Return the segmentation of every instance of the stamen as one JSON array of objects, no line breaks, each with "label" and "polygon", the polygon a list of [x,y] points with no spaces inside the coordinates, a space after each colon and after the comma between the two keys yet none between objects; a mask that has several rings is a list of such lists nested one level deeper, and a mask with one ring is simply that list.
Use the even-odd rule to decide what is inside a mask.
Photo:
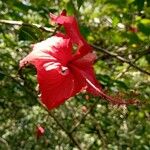
[{"label": "stamen", "polygon": [[69,71],[68,68],[69,67],[66,67],[62,66],[61,69],[61,74],[63,75],[67,75]]},{"label": "stamen", "polygon": [[73,54],[76,53],[77,49],[78,49],[78,45],[77,44],[73,44],[72,54],[73,52]]}]

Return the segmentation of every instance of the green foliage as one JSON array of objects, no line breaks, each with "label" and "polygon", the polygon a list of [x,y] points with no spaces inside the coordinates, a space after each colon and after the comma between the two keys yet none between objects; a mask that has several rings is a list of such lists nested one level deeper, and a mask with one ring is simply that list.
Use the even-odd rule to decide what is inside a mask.
[{"label": "green foliage", "polygon": [[[95,63],[95,71],[98,79],[104,89],[112,95],[117,95],[122,97],[139,99],[141,103],[137,106],[113,106],[100,98],[96,98],[86,93],[79,94],[56,109],[49,114],[44,110],[38,102],[39,98],[36,89],[37,82],[36,79],[36,71],[31,65],[22,70],[23,78],[19,74],[19,61],[31,51],[31,45],[44,39],[51,36],[53,33],[46,32],[31,24],[37,24],[54,29],[54,27],[49,25],[49,21],[48,12],[57,13],[66,8],[70,15],[75,14],[78,20],[80,27],[80,31],[90,44],[94,44],[131,61],[142,69],[150,72],[150,0],[93,0],[65,0],[61,1],[39,0],[26,1],[22,0],[0,0],[0,18],[3,19],[21,21],[26,23],[22,26],[0,23],[0,117],[0,149],[4,150],[9,149],[15,150],[18,149],[24,150],[36,149],[34,150],[49,149],[54,150],[61,149],[68,150],[77,148],[77,144],[72,140],[72,136],[84,150],[106,150],[122,150],[126,149],[131,150],[149,150],[150,144],[150,77],[127,64],[119,61],[115,58],[99,50],[95,50],[98,59]],[[37,141],[35,130],[38,123],[45,127],[45,134]],[[86,116],[86,109],[91,111]],[[133,31],[133,27],[138,29]],[[66,128],[66,132],[62,127]],[[75,129],[76,123],[78,125]]]}]

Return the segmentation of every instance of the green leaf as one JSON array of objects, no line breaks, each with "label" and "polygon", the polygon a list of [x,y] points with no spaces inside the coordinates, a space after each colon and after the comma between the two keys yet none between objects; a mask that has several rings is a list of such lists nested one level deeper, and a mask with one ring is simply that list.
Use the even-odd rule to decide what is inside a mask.
[{"label": "green leaf", "polygon": [[147,7],[150,7],[150,0],[147,0]]},{"label": "green leaf", "polygon": [[99,75],[98,77],[101,82],[101,84],[106,85],[108,86],[112,84],[112,79],[107,75]]},{"label": "green leaf", "polygon": [[0,80],[3,80],[5,76],[5,75],[1,70],[0,72]]},{"label": "green leaf", "polygon": [[137,6],[138,11],[142,11],[144,6],[144,1],[146,0],[135,0],[134,4],[135,2],[135,6],[136,4]]},{"label": "green leaf", "polygon": [[148,36],[149,34],[150,36],[150,19],[142,19],[138,25],[139,30],[144,33],[144,34]]},{"label": "green leaf", "polygon": [[84,1],[82,0],[77,0],[78,9],[80,9],[80,8]]},{"label": "green leaf", "polygon": [[112,23],[113,27],[116,27],[120,20],[119,19],[119,18],[114,16],[112,20]]},{"label": "green leaf", "polygon": [[75,11],[75,8],[73,2],[70,0],[66,5],[66,9],[69,15],[73,15]]},{"label": "green leaf", "polygon": [[148,54],[145,56],[148,63],[150,64],[150,54]]},{"label": "green leaf", "polygon": [[118,85],[117,86],[126,90],[129,89],[127,85],[126,86],[125,82],[118,80],[114,80],[114,84]]},{"label": "green leaf", "polygon": [[125,38],[126,37],[130,44],[139,43],[140,41],[139,36],[138,38],[137,34],[128,32],[124,32],[123,34]]},{"label": "green leaf", "polygon": [[127,0],[120,0],[122,1],[118,0],[107,0],[106,3],[117,6],[117,7],[121,8],[126,6],[127,2]]},{"label": "green leaf", "polygon": [[41,29],[36,28],[38,27],[32,26],[28,26],[24,25],[20,28],[19,33],[19,40],[28,41],[39,41],[41,38],[42,34],[40,30]]},{"label": "green leaf", "polygon": [[81,27],[80,25],[80,31],[81,33],[85,38],[89,36],[90,32],[90,30],[86,25],[82,25]]}]

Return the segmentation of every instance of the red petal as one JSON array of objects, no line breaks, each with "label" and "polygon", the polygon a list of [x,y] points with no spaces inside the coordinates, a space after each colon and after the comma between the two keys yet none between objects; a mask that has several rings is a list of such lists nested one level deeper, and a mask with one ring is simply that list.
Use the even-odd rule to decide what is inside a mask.
[{"label": "red petal", "polygon": [[[93,67],[93,63],[96,57],[96,55],[92,53],[89,53],[83,57],[76,60],[72,62],[74,66],[75,66],[85,79],[87,79],[94,84],[94,86],[98,88],[99,89],[101,89],[101,87],[98,81],[96,80],[94,71]],[[96,91],[98,90],[92,89],[94,88],[90,86],[88,82],[87,83],[88,86],[87,87],[88,92],[89,92],[95,95],[99,95],[100,94]]]},{"label": "red petal", "polygon": [[70,71],[74,77],[74,91],[72,92],[72,96],[73,96],[78,93],[86,89],[87,85],[85,78],[84,78],[80,72],[81,71],[77,71],[79,70],[77,69],[73,66],[71,64],[70,69]]},{"label": "red petal", "polygon": [[56,107],[63,103],[66,99],[70,98],[73,90],[74,84],[73,76],[69,73],[65,75],[62,75],[59,71],[59,67],[56,71],[56,69],[49,71],[45,71],[44,69],[38,72],[38,78],[39,86],[41,93],[41,99],[44,104],[45,104],[48,109],[51,109]]},{"label": "red petal", "polygon": [[62,15],[56,16],[52,14],[50,14],[51,19],[58,24],[60,24],[64,26],[66,31],[66,34],[71,38],[72,42],[80,45],[81,44],[82,44],[84,39],[82,37],[79,31],[79,30],[76,19],[74,18],[76,17],[70,16],[66,16]]},{"label": "red petal", "polygon": [[[73,96],[82,90],[86,86],[86,82],[84,77],[82,77],[82,75],[74,69],[72,68],[70,68],[69,72],[65,75],[60,74],[59,65],[58,68],[53,70],[47,71],[45,71],[45,69],[39,71],[38,74],[38,80],[41,93],[41,99],[48,109],[51,109],[57,107],[65,101],[72,96]],[[57,66],[56,64],[55,66]]]},{"label": "red petal", "polygon": [[[58,34],[57,35],[53,37],[51,41],[48,41],[51,43],[52,51],[51,49],[50,53],[53,57],[57,58],[58,61],[61,62],[62,65],[66,65],[68,61],[70,61],[72,58],[72,43],[71,43],[69,38],[66,36],[60,33]],[[56,37],[55,39],[53,38]]]},{"label": "red petal", "polygon": [[75,57],[76,59],[76,57],[80,57],[87,54],[87,53],[91,52],[92,48],[90,46],[85,40],[80,33],[78,25],[76,20],[75,17],[71,16],[65,16],[61,14],[62,15],[56,16],[52,14],[50,14],[51,19],[58,24],[63,25],[65,28],[67,36],[69,36],[69,37],[71,40],[73,44],[77,44],[78,45],[78,49],[76,54]]},{"label": "red petal", "polygon": [[58,34],[58,35],[52,37],[47,39],[47,40],[41,42],[34,45],[33,47],[33,51],[22,60],[20,62],[20,67],[23,67],[25,63],[30,63],[36,66],[37,70],[38,69],[44,64],[48,62],[59,62],[63,64],[65,64],[72,58],[71,49],[71,45],[70,41],[67,37],[62,34]]},{"label": "red petal", "polygon": [[92,66],[95,59],[95,57],[93,53],[88,53],[88,54],[81,58],[74,61],[73,63],[80,72],[84,77],[86,79],[87,85],[87,91],[96,96],[100,96],[114,104],[120,105],[125,104],[132,104],[137,102],[135,100],[131,100],[127,101],[123,100],[120,98],[116,97],[112,97],[106,94],[105,93],[102,89],[100,85],[96,79],[95,76],[93,68],[93,66]]}]

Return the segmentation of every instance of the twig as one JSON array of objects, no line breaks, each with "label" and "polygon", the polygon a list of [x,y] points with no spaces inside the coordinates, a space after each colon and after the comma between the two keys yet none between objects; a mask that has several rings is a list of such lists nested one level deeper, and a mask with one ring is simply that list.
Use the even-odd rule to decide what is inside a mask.
[{"label": "twig", "polygon": [[119,60],[128,64],[141,72],[146,74],[149,75],[150,75],[150,72],[148,72],[145,70],[144,70],[137,66],[129,60],[126,59],[122,57],[115,53],[110,52],[107,50],[102,48],[95,45],[92,45],[92,47],[105,53],[113,57],[114,57]]},{"label": "twig", "polygon": [[87,115],[91,113],[95,107],[97,105],[98,101],[96,101],[85,114],[72,128],[70,131],[70,133],[74,132],[78,127],[84,120],[87,116]]},{"label": "twig", "polygon": [[94,122],[96,126],[95,129],[99,139],[103,142],[102,143],[103,150],[106,150],[107,149],[107,145],[109,145],[105,142],[107,142],[107,138],[104,133],[100,125],[97,121],[94,115],[91,114],[91,116],[93,120],[93,122]]},{"label": "twig", "polygon": [[[132,66],[128,64],[128,66],[120,73],[119,73],[115,79],[118,79],[119,78],[127,72],[131,67]],[[149,53],[149,51],[145,51],[147,52],[143,53],[132,62],[135,63],[144,55]]]},{"label": "twig", "polygon": [[50,116],[54,119],[57,124],[66,134],[71,140],[78,148],[79,150],[83,150],[82,149],[79,144],[76,140],[72,135],[72,133],[68,132],[64,127],[59,121],[60,120],[56,120],[58,119],[49,111],[47,111],[49,115]]},{"label": "twig", "polygon": [[[109,52],[109,51],[105,49],[95,45],[91,45],[92,47],[105,53],[113,57],[114,57],[119,60],[128,64],[141,72],[146,74],[149,75],[150,75],[150,72],[147,71],[142,69],[141,68],[137,66],[129,60],[126,59],[122,57],[115,53]],[[46,27],[44,27],[38,24],[34,24],[24,23],[21,21],[5,20],[0,20],[0,23],[4,24],[13,25],[23,26],[21,25],[33,27],[34,26],[46,32],[54,32],[54,30]]]}]

